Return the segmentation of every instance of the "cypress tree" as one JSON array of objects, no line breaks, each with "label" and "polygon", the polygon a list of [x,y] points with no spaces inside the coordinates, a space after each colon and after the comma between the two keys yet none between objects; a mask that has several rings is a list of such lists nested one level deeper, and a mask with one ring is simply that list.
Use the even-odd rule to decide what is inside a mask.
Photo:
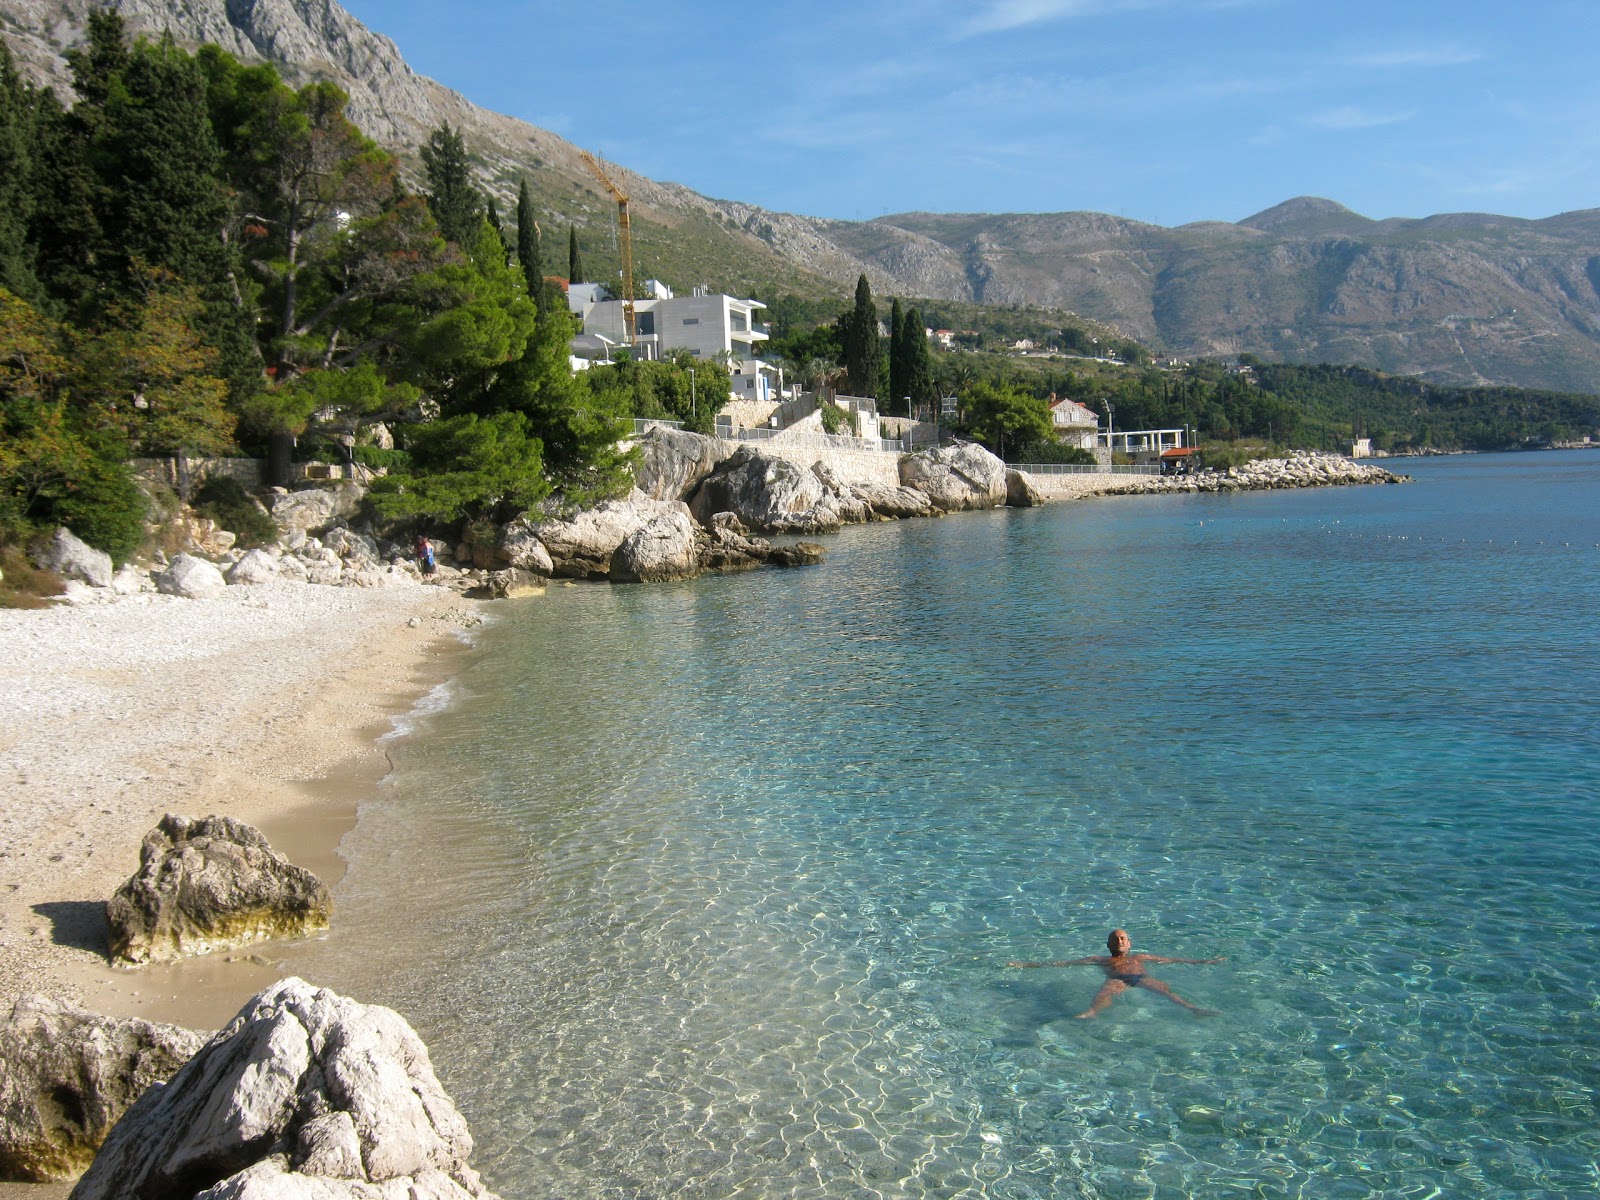
[{"label": "cypress tree", "polygon": [[516,218],[517,222],[516,239],[517,258],[521,266],[529,294],[535,298],[543,312],[545,297],[543,281],[542,249],[540,231],[535,216],[525,177],[519,186]]},{"label": "cypress tree", "polygon": [[573,284],[584,282],[583,269],[575,225],[569,225],[569,268],[568,272],[569,282]]},{"label": "cypress tree", "polygon": [[864,273],[858,277],[854,306],[845,323],[845,362],[852,394],[875,398],[880,390],[881,356],[877,312],[868,281]]},{"label": "cypress tree", "polygon": [[499,239],[504,252],[506,265],[511,265],[515,261],[512,243],[506,233],[496,205],[492,197],[487,200],[486,219]]},{"label": "cypress tree", "polygon": [[485,204],[471,180],[470,166],[461,133],[446,122],[432,132],[420,151],[426,170],[429,187],[428,204],[446,240],[467,248],[473,244],[479,224],[486,214]]},{"label": "cypress tree", "polygon": [[917,308],[912,308],[905,314],[902,331],[904,384],[905,394],[910,397],[913,413],[916,406],[936,399],[936,390],[932,361],[924,324]]},{"label": "cypress tree", "polygon": [[905,347],[904,343],[905,315],[900,300],[897,296],[892,303],[890,322],[889,365],[889,378],[890,399],[893,403],[907,394],[905,387]]}]

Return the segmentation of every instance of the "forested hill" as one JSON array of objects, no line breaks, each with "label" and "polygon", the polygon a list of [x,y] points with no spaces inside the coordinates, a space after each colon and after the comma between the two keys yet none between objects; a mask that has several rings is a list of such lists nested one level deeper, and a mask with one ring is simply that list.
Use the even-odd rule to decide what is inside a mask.
[{"label": "forested hill", "polygon": [[[1529,221],[1479,213],[1371,220],[1328,200],[1300,197],[1238,222],[1203,222],[1170,229],[1103,214],[903,214],[866,222],[831,221],[767,211],[735,199],[716,200],[635,174],[621,164],[615,170],[632,197],[638,272],[681,287],[699,283],[769,299],[788,293],[842,299],[862,272],[879,295],[1060,308],[1112,326],[1160,351],[1183,357],[1252,353],[1271,360],[1352,363],[1450,385],[1508,384],[1573,392],[1600,392],[1600,209]],[[554,134],[488,111],[408,68],[396,47],[327,0],[111,0],[133,29],[158,35],[166,29],[186,45],[214,41],[246,60],[273,60],[293,83],[328,78],[351,95],[351,117],[419,178],[416,150],[429,130],[446,121],[463,129],[480,185],[507,208],[526,177],[538,220],[549,230],[577,226],[592,277],[609,278],[615,269],[614,208],[568,143]],[[90,0],[0,0],[0,27],[34,78],[65,86],[64,51],[80,39]]]}]

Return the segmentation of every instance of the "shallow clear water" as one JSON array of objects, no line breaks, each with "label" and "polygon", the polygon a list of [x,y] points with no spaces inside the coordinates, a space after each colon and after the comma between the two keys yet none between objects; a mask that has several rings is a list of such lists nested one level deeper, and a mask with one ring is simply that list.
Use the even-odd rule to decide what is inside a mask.
[{"label": "shallow clear water", "polygon": [[[395,746],[396,769],[352,836],[333,935],[296,951],[295,970],[407,1014],[474,1128],[486,1182],[506,1195],[757,1197],[1583,1196],[1600,1192],[1600,628],[1600,453],[1417,460],[1407,487],[1115,500],[857,529],[833,538],[825,566],[656,587],[553,589],[545,599],[503,606],[446,707]],[[1146,951],[1227,962],[1156,969],[1182,995],[1223,1015],[1203,1021],[1143,989],[1124,995],[1097,1022],[1076,1021],[1101,979],[1094,967],[1017,971],[1006,960],[1094,955],[1116,924]]]}]

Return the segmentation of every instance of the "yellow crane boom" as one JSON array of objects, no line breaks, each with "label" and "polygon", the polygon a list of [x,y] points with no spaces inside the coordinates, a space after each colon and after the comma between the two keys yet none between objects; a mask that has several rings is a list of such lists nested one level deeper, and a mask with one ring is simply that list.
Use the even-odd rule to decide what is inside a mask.
[{"label": "yellow crane boom", "polygon": [[631,348],[636,340],[636,315],[634,301],[634,283],[628,197],[606,172],[597,158],[586,150],[579,149],[579,154],[586,167],[609,191],[618,204],[618,214],[626,343]]}]

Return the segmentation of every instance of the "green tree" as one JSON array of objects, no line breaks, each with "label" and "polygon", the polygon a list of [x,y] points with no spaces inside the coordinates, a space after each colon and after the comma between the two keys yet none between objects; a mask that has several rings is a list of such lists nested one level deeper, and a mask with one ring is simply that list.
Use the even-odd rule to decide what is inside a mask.
[{"label": "green tree", "polygon": [[527,417],[519,412],[503,412],[485,416],[470,412],[409,428],[405,446],[411,457],[412,469],[374,479],[369,498],[377,512],[389,519],[453,520],[461,517],[507,519],[541,500],[551,490],[543,475],[542,448],[538,439],[531,434]]},{"label": "green tree", "polygon": [[925,327],[918,309],[912,308],[905,314],[903,325],[902,365],[904,394],[910,397],[914,413],[920,405],[935,403],[938,398],[938,389]]},{"label": "green tree", "polygon": [[1053,434],[1047,402],[1012,385],[981,382],[969,389],[966,398],[966,425],[972,435],[990,449],[1003,457],[1008,449],[1015,450],[1029,443],[1045,440]]},{"label": "green tree", "polygon": [[37,150],[37,115],[32,90],[21,80],[7,44],[0,38],[0,284],[18,296],[38,298],[39,287],[35,269],[36,252],[30,236],[30,227],[36,207],[38,183],[34,170]]},{"label": "green tree", "polygon": [[534,298],[542,313],[546,310],[543,276],[541,233],[535,216],[526,178],[520,180],[517,207],[516,250],[517,260],[521,266],[528,293]]},{"label": "green tree", "polygon": [[893,402],[908,395],[906,376],[905,312],[897,296],[892,303],[890,322],[889,369],[889,397]]},{"label": "green tree", "polygon": [[845,362],[852,394],[876,398],[880,391],[881,355],[877,311],[865,273],[859,275],[853,309],[845,317],[843,331]]},{"label": "green tree", "polygon": [[428,203],[442,233],[448,241],[467,247],[476,239],[478,227],[486,212],[484,200],[472,181],[470,164],[461,133],[446,122],[431,133],[420,149],[429,186]]},{"label": "green tree", "polygon": [[568,277],[570,285],[585,282],[578,238],[575,225],[569,225],[569,250]]}]

